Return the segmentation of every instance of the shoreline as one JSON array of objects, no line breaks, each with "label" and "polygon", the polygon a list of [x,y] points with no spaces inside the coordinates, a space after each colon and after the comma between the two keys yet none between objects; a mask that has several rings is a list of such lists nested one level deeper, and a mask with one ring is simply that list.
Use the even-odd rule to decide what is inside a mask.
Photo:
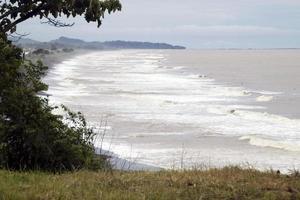
[{"label": "shoreline", "polygon": [[[104,155],[106,155],[110,157],[110,162],[114,170],[131,171],[159,171],[164,169],[159,167],[144,164],[129,160],[123,159],[116,155],[114,152],[105,150],[104,149],[100,150],[99,148],[95,147],[95,150],[96,154],[104,153]],[[73,50],[75,51],[66,53],[64,52],[60,52],[52,54],[40,56],[32,56],[27,59],[31,59],[35,61],[40,59],[48,68],[46,75],[47,76],[49,71],[56,65],[80,55],[83,55],[91,53],[96,51],[91,50],[75,49]],[[100,50],[95,50],[98,51]]]},{"label": "shoreline", "polygon": [[55,65],[72,58],[77,56],[87,54],[93,52],[92,50],[74,49],[74,51],[72,52],[54,52],[53,54],[45,55],[34,55],[29,57],[29,59],[37,60],[40,59],[43,63],[44,65],[48,66],[48,72]]},{"label": "shoreline", "polygon": [[108,156],[110,162],[112,166],[112,169],[116,170],[127,171],[144,171],[155,172],[160,171],[165,169],[163,168],[162,168],[145,164],[139,163],[137,159],[137,161],[131,160],[129,160],[121,158],[113,152],[111,151],[102,150],[96,147],[96,154],[102,154]]},{"label": "shoreline", "polygon": [[[226,165],[238,165],[250,161],[254,167],[258,162],[262,164],[264,163],[263,157],[269,159],[271,164],[264,169],[268,169],[272,166],[277,169],[283,169],[283,163],[286,167],[286,170],[293,168],[295,163],[291,160],[294,158],[293,153],[289,153],[288,157],[289,162],[278,163],[275,158],[286,158],[286,151],[281,149],[268,147],[269,146],[260,147],[249,144],[249,140],[244,139],[239,141],[239,137],[234,138],[223,136],[225,137],[205,137],[199,128],[195,129],[195,133],[181,136],[176,134],[172,135],[156,135],[154,134],[151,140],[154,144],[156,142],[161,144],[164,149],[157,147],[157,150],[161,151],[166,150],[167,153],[170,149],[173,153],[176,149],[175,155],[177,151],[181,149],[183,143],[188,145],[187,149],[192,148],[190,156],[191,155],[201,156],[199,164],[209,162],[216,159],[213,158],[220,158],[220,162],[225,159]],[[134,137],[134,133],[141,131],[136,127],[136,131],[132,123],[125,124],[115,120],[114,128],[118,131],[129,130],[133,135],[133,137],[127,137],[124,141],[134,146],[135,151],[143,147],[143,154],[141,154],[140,162],[149,163],[153,163],[157,166],[164,166],[165,169],[169,169],[169,165],[161,164],[162,161],[158,158],[152,162],[148,162],[142,159],[147,159],[152,149],[143,145],[144,144],[148,144],[149,136],[138,135]],[[112,155],[114,164],[117,162],[116,168],[121,169],[131,168],[131,170],[160,170],[161,168],[145,165],[135,162],[131,162],[131,157],[124,156],[124,149],[120,148],[120,150],[117,145],[114,153],[109,152],[108,154]],[[85,55],[81,53],[88,53],[94,51],[89,51],[79,52],[69,53],[67,57],[65,54],[52,56],[52,61],[54,60],[57,62],[52,62],[52,65],[56,64],[77,55]],[[154,129],[148,130],[156,132],[159,127],[153,126]],[[168,127],[168,130],[162,127],[161,131],[171,131]],[[129,158],[126,160],[122,159],[117,156],[117,154],[125,158]],[[177,126],[171,126],[175,132]],[[174,160],[180,159],[180,156],[176,156]],[[54,59],[55,56],[59,56],[59,59]],[[254,168],[259,168],[261,171],[260,165]],[[171,155],[166,153],[165,156],[169,156]],[[123,142],[121,137],[119,142]],[[81,109],[76,107],[72,109]],[[255,156],[263,154],[263,156]],[[170,160],[175,156],[171,156]],[[118,65],[116,69],[119,70]],[[48,68],[51,70],[52,66]],[[239,160],[239,162],[233,162]],[[226,141],[224,146],[224,141]]]}]

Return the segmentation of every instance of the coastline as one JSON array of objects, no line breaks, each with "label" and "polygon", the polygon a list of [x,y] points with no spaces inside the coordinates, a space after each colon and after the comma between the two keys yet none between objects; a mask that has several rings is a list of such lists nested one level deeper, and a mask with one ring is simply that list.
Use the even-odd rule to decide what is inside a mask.
[{"label": "coastline", "polygon": [[[105,149],[100,150],[100,149],[96,147],[95,150],[97,154],[103,153],[108,156],[113,169],[117,170],[128,171],[158,171],[162,170],[162,168],[154,166],[139,163],[139,162],[123,159],[117,156],[114,152],[105,150]],[[27,59],[30,59],[34,61],[41,60],[48,68],[46,75],[47,77],[48,72],[57,64],[62,63],[62,62],[80,55],[83,55],[88,54],[95,51],[91,50],[75,49],[73,50],[75,51],[66,53],[67,52],[57,52],[52,54],[40,56],[31,56]]]},{"label": "coastline", "polygon": [[[207,127],[197,126],[186,126],[179,123],[183,120],[167,121],[157,115],[151,115],[151,127],[147,121],[139,123],[131,118],[126,119],[110,118],[109,125],[118,136],[114,139],[113,149],[105,146],[104,149],[113,151],[113,158],[118,156],[127,159],[128,165],[123,166],[124,160],[117,158],[120,169],[136,165],[129,162],[134,159],[138,162],[161,167],[165,169],[179,169],[181,165],[181,158],[184,151],[184,168],[188,169],[193,166],[222,167],[230,165],[249,165],[263,171],[273,168],[278,169],[282,172],[295,168],[299,162],[295,152],[290,152],[280,148],[272,148],[266,141],[259,138],[240,137],[244,134],[232,137],[234,129],[237,124],[232,119],[239,119],[243,117],[243,110],[238,110],[234,113],[223,112],[214,115],[221,117],[228,129],[233,128],[224,135],[220,133],[215,129],[208,130]],[[139,96],[139,94],[145,92],[143,87],[135,93],[126,93],[128,86],[136,89],[138,80],[143,85],[147,81],[146,87],[154,79],[152,71],[161,70],[159,63],[161,53],[145,51],[108,52],[102,51],[76,57],[69,65],[67,61],[62,70],[54,71],[54,85],[61,80],[67,80],[67,83],[58,83],[63,97],[66,96],[66,101],[61,101],[74,110],[80,110],[84,112],[91,122],[97,121],[100,115],[94,112],[92,106],[84,107],[88,105],[101,105],[100,114],[126,112],[122,110],[125,106],[129,113],[134,109],[148,113],[148,109],[142,106],[146,103],[152,106],[156,102],[142,97],[150,97],[155,98],[160,95]],[[158,73],[163,83],[157,85],[163,94],[173,80],[188,84],[189,88],[193,87],[194,82],[201,83],[196,76],[178,74],[182,71],[174,66],[174,75],[171,73]],[[185,98],[178,101],[167,101],[163,99],[158,101],[163,103],[155,110],[150,110],[148,114],[160,113],[161,105],[165,108],[173,107],[180,109],[181,101],[185,102]],[[147,73],[140,72],[140,65],[146,66]],[[127,57],[136,65],[128,66]],[[199,109],[193,109],[197,116],[201,115]],[[208,111],[213,113],[221,111],[216,108]],[[96,91],[100,98],[92,98],[94,93]],[[91,88],[85,86],[85,80],[89,80],[87,85],[91,84]],[[141,170],[148,170],[149,168],[142,165]],[[132,105],[139,105],[139,107],[129,107]],[[117,58],[118,62],[110,62]],[[81,65],[87,70],[82,71]],[[199,124],[199,117],[195,118]],[[172,69],[167,69],[168,72],[172,72]],[[240,90],[237,95],[243,94]],[[126,77],[130,72],[130,78]],[[120,93],[124,95],[119,98]],[[135,101],[125,101],[132,100],[132,96]],[[186,114],[184,109],[182,115]],[[144,101],[143,105],[138,104]],[[224,88],[230,92],[229,88]],[[259,146],[255,145],[259,141]],[[262,123],[261,127],[266,126]],[[226,120],[222,118],[223,114]]]},{"label": "coastline", "polygon": [[75,50],[71,52],[54,52],[50,54],[46,55],[32,55],[32,54],[27,58],[34,61],[40,60],[42,61],[44,65],[48,66],[48,70],[52,70],[50,69],[54,67],[53,66],[60,63],[64,61],[80,55],[89,54],[87,53],[94,52],[91,50],[77,49],[73,49]]}]

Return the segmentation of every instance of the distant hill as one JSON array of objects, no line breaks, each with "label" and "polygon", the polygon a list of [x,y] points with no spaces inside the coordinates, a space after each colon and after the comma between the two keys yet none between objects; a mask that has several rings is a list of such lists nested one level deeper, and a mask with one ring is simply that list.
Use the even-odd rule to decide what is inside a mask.
[{"label": "distant hill", "polygon": [[126,41],[122,41],[118,40],[120,41],[108,41],[103,43],[105,47],[119,48],[126,49],[185,49],[185,47],[179,46],[174,46],[169,44],[163,43],[158,43],[142,42],[138,42],[130,41],[132,42]]},{"label": "distant hill", "polygon": [[115,41],[97,42],[99,41],[91,42],[87,42],[83,40],[64,37],[61,37],[57,39],[49,42],[41,42],[29,39],[23,38],[16,42],[15,43],[19,46],[20,46],[24,48],[44,48],[48,49],[55,48],[69,48],[92,49],[103,50],[108,49],[185,49],[185,47],[181,46],[176,46],[164,43],[152,43],[148,42],[126,41],[120,41],[122,40]]}]

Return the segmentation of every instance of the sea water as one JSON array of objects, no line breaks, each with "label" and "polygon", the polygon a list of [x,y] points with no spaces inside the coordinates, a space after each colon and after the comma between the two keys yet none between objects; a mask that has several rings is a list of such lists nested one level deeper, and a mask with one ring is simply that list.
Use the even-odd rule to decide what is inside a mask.
[{"label": "sea water", "polygon": [[299,91],[300,85],[300,51],[295,50],[134,50],[118,50],[114,51],[99,51],[76,56],[56,65],[49,71],[46,81],[50,86],[48,91],[52,104],[63,104],[74,110],[83,112],[91,125],[106,134],[95,142],[97,146],[113,152],[123,158],[145,164],[166,168],[189,168],[202,166],[211,167],[220,167],[231,164],[238,165],[249,165],[262,169],[274,168],[286,171],[300,167],[300,102],[300,95]]}]

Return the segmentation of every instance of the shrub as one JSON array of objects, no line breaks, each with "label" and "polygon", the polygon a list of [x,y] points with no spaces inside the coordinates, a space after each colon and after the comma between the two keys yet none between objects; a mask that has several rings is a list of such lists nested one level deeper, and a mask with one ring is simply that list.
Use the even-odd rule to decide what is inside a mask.
[{"label": "shrub", "polygon": [[38,50],[34,50],[32,53],[32,54],[41,55],[46,55],[50,54],[49,50],[43,49],[36,49]]},{"label": "shrub", "polygon": [[[37,94],[43,91],[47,90],[47,85],[41,82],[41,77],[45,75],[47,68],[41,62],[33,63],[22,58],[22,50],[13,45],[7,40],[5,36],[1,36],[0,39],[0,135],[0,167],[15,170],[33,170],[35,169],[53,171],[73,170],[83,168],[90,168],[98,169],[102,166],[107,166],[105,156],[100,158],[94,155],[95,150],[92,142],[95,136],[93,130],[87,126],[85,119],[81,113],[73,113],[62,105],[65,115],[54,115],[52,111],[58,107],[50,107],[47,97],[39,97]],[[103,162],[95,165],[96,160]]]},{"label": "shrub", "polygon": [[65,48],[61,50],[64,52],[67,53],[73,52],[75,50],[71,48]]}]

